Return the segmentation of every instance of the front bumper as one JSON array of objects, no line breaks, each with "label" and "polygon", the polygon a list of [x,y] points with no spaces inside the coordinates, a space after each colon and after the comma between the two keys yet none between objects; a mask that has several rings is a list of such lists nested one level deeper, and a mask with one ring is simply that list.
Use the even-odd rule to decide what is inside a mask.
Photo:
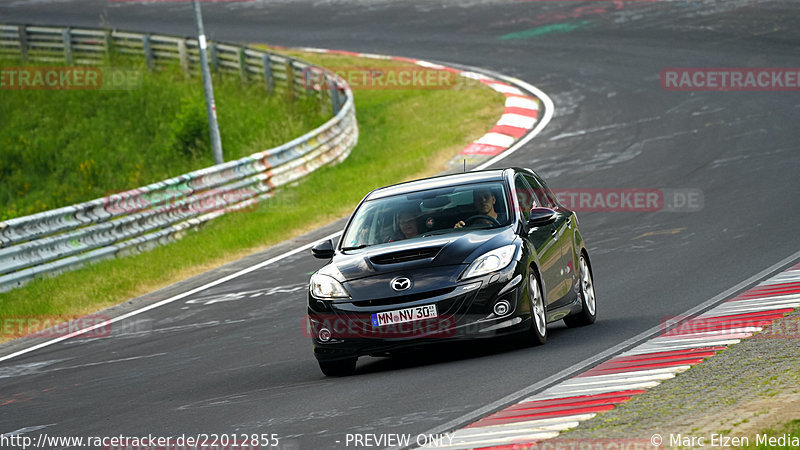
[{"label": "front bumper", "polygon": [[[527,301],[525,277],[515,261],[506,268],[500,271],[421,292],[413,292],[407,295],[381,299],[349,299],[345,301],[318,300],[309,294],[309,307],[308,311],[309,331],[317,359],[326,361],[368,355],[377,355],[405,348],[465,339],[486,338],[527,329],[530,317],[530,309]],[[377,327],[372,324],[372,314],[432,304],[436,305],[438,317],[411,322]],[[506,301],[510,306],[507,312],[501,316],[494,313],[494,305],[500,301]]]}]

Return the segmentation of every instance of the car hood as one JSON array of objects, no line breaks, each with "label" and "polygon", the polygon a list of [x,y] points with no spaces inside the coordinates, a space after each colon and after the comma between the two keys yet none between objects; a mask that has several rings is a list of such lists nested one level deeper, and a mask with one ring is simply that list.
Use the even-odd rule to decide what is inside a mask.
[{"label": "car hood", "polygon": [[475,258],[488,251],[513,242],[516,237],[511,227],[466,231],[459,231],[440,236],[433,236],[372,246],[363,249],[336,254],[325,272],[333,272],[341,282],[350,281],[372,276],[398,272],[405,272],[428,268],[447,266],[463,266],[471,263]]}]

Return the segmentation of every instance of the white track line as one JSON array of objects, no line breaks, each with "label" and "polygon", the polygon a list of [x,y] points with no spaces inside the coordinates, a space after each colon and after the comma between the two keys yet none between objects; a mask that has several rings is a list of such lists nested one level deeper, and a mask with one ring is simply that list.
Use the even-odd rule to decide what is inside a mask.
[{"label": "white track line", "polygon": [[737,328],[728,330],[696,332],[686,332],[671,334],[669,335],[678,338],[695,338],[699,339],[706,338],[717,338],[731,334],[743,333],[749,336],[753,333],[762,331],[763,327],[746,327],[742,328]]},{"label": "white track line", "polygon": [[527,442],[549,439],[558,436],[559,432],[554,431],[552,432],[531,433],[514,436],[513,438],[472,440],[468,440],[450,445],[446,444],[436,446],[436,448],[442,448],[454,450],[459,449],[469,449],[494,446],[500,444],[511,443],[516,441]]},{"label": "white track line", "polygon": [[474,430],[511,429],[520,426],[525,426],[534,428],[539,427],[560,426],[570,423],[581,422],[593,418],[597,413],[583,413],[574,415],[544,418],[532,419],[524,421],[507,423],[469,428],[463,428],[456,431]]},{"label": "white track line", "polygon": [[[781,309],[794,308],[800,305],[800,301],[793,300],[789,301],[771,303],[763,305],[735,305],[739,302],[731,302],[730,306],[726,306],[709,312],[701,316],[702,318],[733,316],[733,315],[758,312],[767,312]],[[731,321],[737,320],[736,318],[732,318]]]},{"label": "white track line", "polygon": [[560,385],[549,389],[536,396],[527,400],[544,400],[557,399],[566,397],[596,395],[627,390],[642,389],[646,389],[657,386],[660,383],[656,381],[643,381],[641,382],[635,382],[624,384],[616,384],[603,386],[585,387],[561,388]]},{"label": "white track line", "polygon": [[653,339],[651,343],[655,345],[663,345],[667,346],[676,344],[678,345],[694,343],[702,343],[711,341],[730,340],[741,340],[750,337],[753,333],[744,333],[732,334],[730,333],[718,336],[710,336],[695,338],[678,336],[666,338],[667,337],[661,337]]},{"label": "white track line", "polygon": [[[676,365],[674,366],[670,366],[653,369],[634,371],[622,372],[589,376],[580,376],[572,379],[583,379],[587,378],[600,379],[606,378],[607,379],[612,379],[616,377],[623,377],[630,376],[631,373],[655,375],[668,374],[672,374],[686,370],[684,365]],[[624,370],[628,368],[623,367],[618,370]],[[617,369],[609,369],[613,371]],[[641,363],[646,365],[646,362]]]},{"label": "white track line", "polygon": [[771,286],[773,285],[784,284],[795,282],[800,282],[800,272],[796,271],[788,271],[782,274],[758,284],[758,287]]},{"label": "white track line", "polygon": [[[560,384],[559,386],[570,388],[584,386],[607,386],[623,384],[628,384],[641,382],[665,380],[675,377],[675,373],[680,370],[676,370],[671,372],[655,374],[642,373],[644,371],[630,371],[622,373],[613,374],[612,376],[606,375],[579,377],[570,379]],[[686,366],[675,366],[680,368]]]},{"label": "white track line", "polygon": [[652,353],[657,353],[680,350],[687,350],[697,348],[716,347],[732,345],[740,342],[740,340],[736,339],[735,340],[713,341],[708,341],[692,343],[688,343],[680,345],[655,345],[643,344],[621,354],[618,356],[631,356]]},{"label": "white track line", "polygon": [[[74,337],[82,335],[95,329],[105,327],[109,325],[174,302],[196,293],[239,277],[269,265],[310,248],[319,241],[315,241],[269,259],[257,264],[190,290],[130,312],[63,336],[58,337],[10,354],[0,358],[0,362],[6,361],[11,359]],[[322,238],[320,240],[332,239],[340,235],[341,231],[332,234]]]},{"label": "white track line", "polygon": [[767,295],[745,299],[738,299],[729,301],[722,304],[717,308],[734,307],[745,305],[777,304],[794,301],[800,303],[800,293],[791,293],[793,294],[773,295]]},{"label": "white track line", "polygon": [[496,435],[500,436],[518,432],[522,430],[530,432],[547,431],[561,431],[576,427],[580,422],[576,420],[565,421],[560,419],[556,422],[545,424],[539,423],[539,420],[531,421],[516,422],[502,425],[491,425],[483,427],[468,428],[459,430],[453,433],[454,437],[460,439],[475,436],[483,436]]},{"label": "white track line", "polygon": [[786,294],[788,295],[776,296],[771,296],[757,297],[746,299],[741,299],[733,300],[724,303],[714,310],[723,310],[726,308],[736,308],[748,306],[760,306],[779,305],[783,303],[800,303],[800,294]]},{"label": "white track line", "polygon": [[629,390],[635,390],[648,389],[657,386],[664,380],[673,378],[674,374],[668,377],[656,379],[612,383],[579,385],[559,385],[542,392],[540,396],[533,397],[525,400],[556,400],[567,397],[599,395],[603,394]]}]

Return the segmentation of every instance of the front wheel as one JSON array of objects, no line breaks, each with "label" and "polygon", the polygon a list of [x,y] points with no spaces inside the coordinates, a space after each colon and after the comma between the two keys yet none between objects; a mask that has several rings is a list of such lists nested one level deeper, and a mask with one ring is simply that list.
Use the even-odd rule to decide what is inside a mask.
[{"label": "front wheel", "polygon": [[595,322],[596,318],[596,299],[592,275],[588,263],[582,254],[579,261],[580,273],[580,290],[582,309],[579,313],[565,317],[564,322],[569,327],[577,327],[589,325]]},{"label": "front wheel", "polygon": [[327,376],[337,377],[350,375],[354,373],[356,365],[357,358],[349,358],[349,359],[333,361],[318,361],[321,371]]},{"label": "front wheel", "polygon": [[529,280],[528,289],[532,322],[531,327],[527,333],[528,337],[527,341],[532,345],[536,346],[545,344],[547,339],[547,329],[546,310],[544,304],[544,298],[540,284],[535,274],[532,270],[529,274]]}]

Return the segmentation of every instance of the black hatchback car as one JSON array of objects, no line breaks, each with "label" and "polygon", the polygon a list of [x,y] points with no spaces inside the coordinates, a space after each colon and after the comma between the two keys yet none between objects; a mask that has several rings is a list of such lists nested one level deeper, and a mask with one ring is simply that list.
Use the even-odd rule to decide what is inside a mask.
[{"label": "black hatchback car", "polygon": [[533,345],[546,343],[547,323],[563,319],[567,326],[583,326],[595,322],[596,308],[591,266],[575,213],[563,207],[541,177],[530,169],[511,168],[441,176],[375,189],[362,200],[350,218],[337,246],[329,239],[312,247],[313,256],[331,261],[311,276],[308,297],[308,317],[314,352],[324,375],[346,375],[353,372],[359,355],[381,356],[427,343],[516,333]]}]

